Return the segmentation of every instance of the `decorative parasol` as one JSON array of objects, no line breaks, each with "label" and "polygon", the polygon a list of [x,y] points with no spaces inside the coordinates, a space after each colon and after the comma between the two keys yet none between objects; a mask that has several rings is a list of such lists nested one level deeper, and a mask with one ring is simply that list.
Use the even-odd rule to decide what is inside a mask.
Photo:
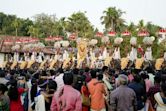
[{"label": "decorative parasol", "polygon": [[39,39],[37,38],[31,38],[30,40],[29,38],[29,43],[32,43],[39,42]]},{"label": "decorative parasol", "polygon": [[5,40],[4,41],[4,45],[13,45],[13,40],[7,39]]},{"label": "decorative parasol", "polygon": [[160,29],[158,33],[158,34],[162,34],[160,35],[165,34],[166,34],[166,29]]},{"label": "decorative parasol", "polygon": [[45,38],[45,41],[50,42],[58,41],[63,40],[63,37],[59,36],[51,37],[52,36]]},{"label": "decorative parasol", "polygon": [[132,34],[128,31],[124,31],[126,32],[122,32],[121,36],[130,36]]},{"label": "decorative parasol", "polygon": [[107,35],[111,37],[115,37],[116,36],[116,32],[112,31],[110,31]]},{"label": "decorative parasol", "polygon": [[97,37],[103,37],[105,35],[101,32],[98,32],[94,35]]},{"label": "decorative parasol", "polygon": [[138,32],[138,36],[142,37],[149,36],[149,33],[148,32],[144,30],[145,31],[142,31]]}]

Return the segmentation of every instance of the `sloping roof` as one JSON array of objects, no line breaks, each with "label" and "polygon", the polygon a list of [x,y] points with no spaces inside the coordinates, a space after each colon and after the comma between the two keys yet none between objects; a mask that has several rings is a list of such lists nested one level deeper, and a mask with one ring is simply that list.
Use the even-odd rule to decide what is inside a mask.
[{"label": "sloping roof", "polygon": [[[15,51],[12,51],[12,47],[16,42],[16,40],[20,40],[24,39],[24,40],[28,38],[32,38],[30,37],[23,37],[9,36],[0,36],[0,52],[5,53],[12,53]],[[54,54],[55,52],[55,51],[54,47],[52,47],[46,46],[46,47],[42,49],[42,53],[43,52],[47,54]],[[8,44],[4,44],[4,41],[12,41],[11,45],[10,43]],[[19,52],[24,52],[21,50],[19,50]]]}]

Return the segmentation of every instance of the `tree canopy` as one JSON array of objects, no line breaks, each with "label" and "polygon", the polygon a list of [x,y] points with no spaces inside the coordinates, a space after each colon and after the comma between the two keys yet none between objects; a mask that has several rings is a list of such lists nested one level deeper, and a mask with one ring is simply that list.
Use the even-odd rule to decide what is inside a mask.
[{"label": "tree canopy", "polygon": [[[0,13],[0,35],[22,36],[27,36],[43,38],[50,36],[61,36],[65,38],[63,39],[67,38],[67,33],[76,33],[78,37],[83,37],[91,39],[94,38],[95,33],[99,31],[98,30],[94,25],[93,26],[86,15],[86,12],[83,12],[79,11],[72,14],[68,17],[65,17],[57,18],[55,14],[51,15],[50,15],[43,13],[34,15],[32,20],[28,18],[25,19],[17,17],[16,15],[8,15],[1,12]],[[120,9],[118,9],[115,7],[108,7],[107,9],[103,11],[103,14],[100,19],[101,21],[101,25],[104,25],[105,29],[103,29],[104,33],[106,33],[111,30],[116,32],[117,34],[118,32],[118,36],[123,32],[127,30],[133,35],[131,36],[137,36],[137,33],[142,30],[145,30],[149,32],[150,36],[156,36],[156,33],[161,27],[150,22],[145,23],[143,19],[138,22],[138,24],[133,24],[135,23],[131,22],[128,24],[124,18],[122,18],[122,15],[126,13]],[[127,46],[128,43],[129,45],[129,38],[125,38],[125,39],[122,45],[123,47]],[[142,38],[138,38],[138,43],[142,43]],[[156,50],[157,44],[156,40],[155,43],[154,50]]]},{"label": "tree canopy", "polygon": [[[33,15],[33,20],[20,18],[15,15],[8,15],[1,12],[0,15],[0,35],[4,35],[23,36],[33,36],[43,38],[43,37],[52,36],[67,36],[66,32],[75,33],[77,33],[79,37],[93,38],[95,32],[99,29],[94,29],[95,26],[91,24],[86,15],[86,12],[82,12],[78,11],[78,12],[72,14],[68,17],[65,17],[57,18],[55,14],[53,15],[49,15],[44,13]],[[144,20],[140,20],[138,24],[135,24],[132,22],[128,24],[124,18],[122,18],[122,15],[126,13],[125,12],[115,7],[108,7],[107,9],[103,11],[103,15],[101,15],[101,25],[105,25],[105,31],[109,31],[112,30],[117,32],[118,33],[122,32],[126,30],[130,31],[134,37],[135,35],[136,37],[136,31],[146,29],[150,34],[151,35],[155,36],[155,32],[161,27],[156,25],[151,22],[149,22],[145,23]]]}]

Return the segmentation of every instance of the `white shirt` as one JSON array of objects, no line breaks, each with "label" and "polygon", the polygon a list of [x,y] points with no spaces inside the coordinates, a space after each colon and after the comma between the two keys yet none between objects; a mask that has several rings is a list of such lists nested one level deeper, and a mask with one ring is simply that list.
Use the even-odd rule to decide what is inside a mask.
[{"label": "white shirt", "polygon": [[60,91],[64,85],[63,78],[64,73],[63,75],[63,73],[59,75],[55,78],[55,82],[57,83],[57,91]]},{"label": "white shirt", "polygon": [[113,89],[112,86],[108,80],[109,79],[104,73],[103,78],[103,80],[109,90]]},{"label": "white shirt", "polygon": [[155,77],[152,73],[148,73],[149,77],[149,79],[152,83],[153,86],[154,84],[154,77]]},{"label": "white shirt", "polygon": [[42,94],[36,97],[35,98],[36,103],[35,101],[36,104],[35,107],[35,111],[46,111],[45,106],[45,100],[43,95]]}]

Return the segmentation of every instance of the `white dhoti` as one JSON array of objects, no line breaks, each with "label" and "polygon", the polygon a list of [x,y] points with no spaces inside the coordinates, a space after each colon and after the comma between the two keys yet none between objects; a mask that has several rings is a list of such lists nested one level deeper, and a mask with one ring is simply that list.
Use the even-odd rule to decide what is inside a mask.
[{"label": "white dhoti", "polygon": [[113,56],[113,59],[120,59],[121,58],[120,53],[120,48],[118,47],[119,48],[115,48]]},{"label": "white dhoti", "polygon": [[152,55],[152,51],[151,47],[147,47],[145,54],[145,59],[148,60],[152,60],[153,59]]},{"label": "white dhoti", "polygon": [[132,48],[132,49],[130,53],[129,58],[132,62],[133,61],[137,59],[137,49],[133,47]]}]

